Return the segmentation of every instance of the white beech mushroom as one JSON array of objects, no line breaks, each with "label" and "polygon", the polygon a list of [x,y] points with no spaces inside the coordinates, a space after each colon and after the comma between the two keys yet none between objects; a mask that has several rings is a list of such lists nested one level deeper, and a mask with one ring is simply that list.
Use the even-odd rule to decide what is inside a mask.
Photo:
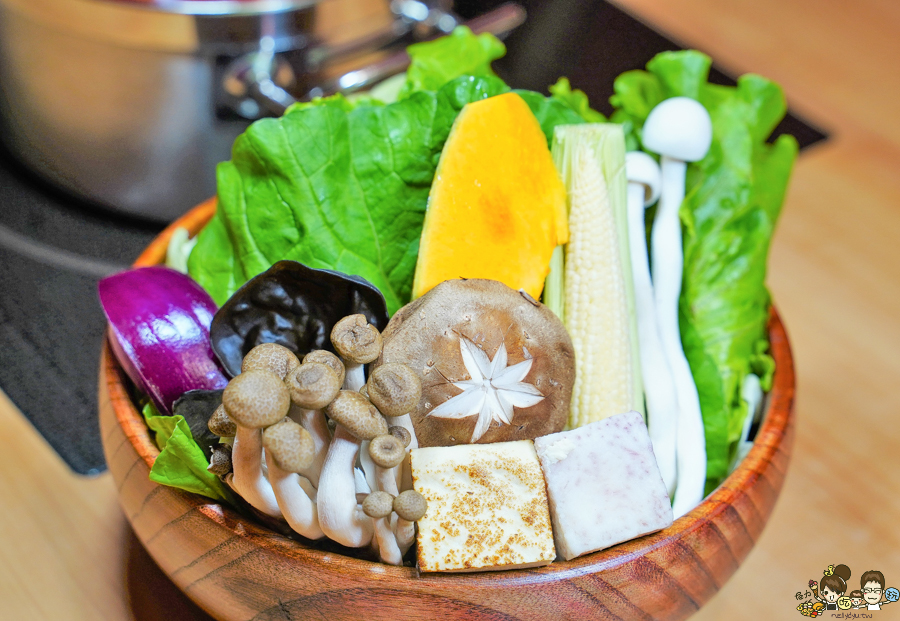
[{"label": "white beech mushroom", "polygon": [[643,128],[642,139],[645,149],[661,155],[662,189],[651,233],[651,258],[653,287],[660,337],[674,380],[678,405],[676,445],[677,481],[673,504],[675,518],[681,517],[702,501],[706,479],[706,453],[705,436],[697,388],[681,342],[678,307],[683,275],[683,254],[680,211],[685,195],[686,163],[703,159],[711,146],[712,130],[710,116],[702,104],[688,97],[675,97],[663,101],[650,111]]},{"label": "white beech mushroom", "polygon": [[314,444],[314,459],[298,473],[305,477],[317,488],[320,474],[330,443],[331,437],[322,409],[336,397],[340,389],[340,378],[330,366],[319,362],[303,362],[287,375],[285,382],[290,392],[292,404],[289,416],[302,426],[309,433]]},{"label": "white beech mushroom", "polygon": [[320,527],[329,538],[345,546],[355,548],[364,546],[371,542],[374,529],[372,520],[363,512],[357,501],[354,469],[361,442],[387,433],[388,427],[386,421],[369,401],[357,392],[343,389],[327,407],[326,412],[337,424],[319,480],[318,509]]},{"label": "white beech mushroom", "polygon": [[282,380],[270,370],[250,370],[233,378],[223,392],[223,407],[236,426],[232,455],[234,473],[231,482],[235,490],[252,506],[261,512],[280,519],[281,515],[275,495],[270,484],[264,475],[262,465],[262,429],[278,422],[287,415],[290,405],[289,391]]},{"label": "white beech mushroom", "polygon": [[415,522],[423,517],[427,510],[427,502],[423,495],[413,490],[406,490],[393,499],[393,510],[399,515],[396,527],[396,540],[402,554],[405,554],[415,539]]},{"label": "white beech mushroom", "polygon": [[362,508],[365,514],[374,519],[374,535],[381,561],[385,563],[398,566],[402,564],[403,551],[399,547],[390,523],[390,517],[393,511],[394,496],[384,491],[375,491],[368,495],[362,503]]},{"label": "white beech mushroom", "polygon": [[242,361],[241,369],[242,373],[251,370],[262,369],[271,371],[281,379],[285,379],[290,372],[300,365],[300,361],[295,354],[284,346],[274,343],[264,343],[256,346],[248,352]]},{"label": "white beech mushroom", "polygon": [[268,465],[268,476],[280,509],[289,526],[300,535],[313,540],[322,538],[324,534],[319,525],[315,498],[310,496],[301,484],[301,473],[309,467],[315,458],[315,445],[312,437],[307,430],[289,418],[285,419],[265,429],[263,433],[263,444]]},{"label": "white beech mushroom", "polygon": [[652,157],[641,151],[626,153],[626,174],[628,182],[627,220],[640,356],[640,361],[647,412],[647,424],[656,459],[669,495],[673,496],[677,479],[676,448],[678,405],[674,381],[660,338],[646,242],[645,207],[654,204],[659,197],[661,181],[660,167]]}]

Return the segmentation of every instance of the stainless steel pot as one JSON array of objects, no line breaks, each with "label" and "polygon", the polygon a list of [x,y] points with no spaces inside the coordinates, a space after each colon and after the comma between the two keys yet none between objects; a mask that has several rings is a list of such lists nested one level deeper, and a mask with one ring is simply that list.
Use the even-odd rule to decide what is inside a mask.
[{"label": "stainless steel pot", "polygon": [[[0,0],[0,114],[3,140],[12,152],[49,181],[110,209],[160,221],[170,220],[215,193],[215,163],[229,158],[232,141],[254,117],[276,111],[292,98],[309,92],[322,81],[321,67],[331,58],[377,47],[416,28],[426,35],[455,26],[455,20],[439,2],[355,0],[363,10],[379,4],[388,20],[368,19],[372,26],[350,40],[329,45],[315,36],[323,9],[338,0],[162,0],[138,2],[125,0]],[[376,67],[375,76],[404,68],[395,56],[391,66]]]}]

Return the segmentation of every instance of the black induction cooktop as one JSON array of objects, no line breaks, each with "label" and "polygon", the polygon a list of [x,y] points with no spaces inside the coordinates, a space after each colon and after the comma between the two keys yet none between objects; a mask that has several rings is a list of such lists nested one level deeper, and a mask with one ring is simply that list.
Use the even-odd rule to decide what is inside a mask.
[{"label": "black induction cooktop", "polygon": [[[98,279],[127,267],[164,225],[131,219],[104,210],[51,187],[0,149],[0,377],[0,386],[75,472],[94,475],[105,469],[97,419],[97,381],[99,356],[105,325],[96,292]],[[529,20],[507,38],[508,56],[495,64],[498,73],[513,86],[541,91],[564,75],[588,94],[594,107],[608,114],[613,80],[620,72],[643,67],[657,52],[691,46],[689,42],[674,42],[612,5],[600,0],[525,0]],[[825,133],[792,115],[784,120],[775,133],[792,133],[804,148],[825,138]],[[460,14],[469,18],[502,3],[465,0],[455,3]],[[711,80],[726,84],[734,83],[725,73],[714,69]]]}]

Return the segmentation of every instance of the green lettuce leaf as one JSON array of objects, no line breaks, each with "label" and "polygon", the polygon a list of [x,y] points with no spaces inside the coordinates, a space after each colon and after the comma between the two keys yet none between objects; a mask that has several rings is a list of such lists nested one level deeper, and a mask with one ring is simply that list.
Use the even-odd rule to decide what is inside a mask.
[{"label": "green lettuce leaf", "polygon": [[617,78],[612,103],[616,109],[613,120],[626,123],[631,145],[640,146],[642,126],[651,109],[665,98],[685,95],[699,100],[711,114],[714,139],[706,158],[688,167],[685,200],[681,208],[685,264],[680,306],[681,337],[700,397],[706,437],[708,488],[717,485],[726,474],[747,410],[739,394],[743,378],[752,371],[761,375],[763,387],[770,387],[774,363],[768,355],[767,326],[770,298],[765,283],[767,253],[799,146],[792,136],[780,136],[772,145],[764,142],[787,110],[782,90],[769,80],[752,74],[741,77],[736,88],[707,83],[710,59],[697,51],[661,53],[648,63],[646,71],[628,71]]},{"label": "green lettuce leaf", "polygon": [[506,49],[503,43],[492,34],[486,33],[475,35],[468,27],[458,26],[450,35],[428,42],[411,45],[407,48],[411,63],[406,73],[406,80],[397,98],[403,99],[418,91],[435,91],[451,80],[464,75],[487,77],[496,77],[491,67],[491,62],[505,55]]},{"label": "green lettuce leaf", "polygon": [[240,285],[281,259],[297,260],[313,268],[331,269],[364,277],[382,291],[391,314],[409,300],[426,202],[440,152],[459,111],[467,103],[505,92],[509,89],[497,78],[461,77],[445,85],[437,92],[421,91],[391,105],[349,106],[343,98],[318,101],[318,105],[296,107],[280,118],[259,120],[235,141],[231,160],[220,164],[217,170],[219,207],[213,220],[202,232],[188,262],[189,273],[221,305]]},{"label": "green lettuce leaf", "polygon": [[606,122],[605,116],[599,112],[590,108],[588,97],[583,91],[576,89],[572,89],[568,78],[562,77],[553,85],[549,87],[552,98],[562,103],[577,113],[585,122],[598,123]]},{"label": "green lettuce leaf", "polygon": [[[342,97],[321,99],[313,104],[293,107],[281,118],[258,121],[236,140],[230,160],[217,168],[219,205],[216,215],[200,234],[188,261],[188,272],[221,305],[245,282],[281,259],[297,260],[313,268],[335,270],[364,277],[384,294],[391,315],[409,300],[427,199],[441,151],[455,119],[465,104],[509,91],[499,78],[462,76],[444,85],[439,91],[421,91],[391,105],[354,105]],[[528,91],[515,91],[525,100],[540,123],[549,144],[555,125],[583,123],[583,117],[558,100]]]},{"label": "green lettuce leaf", "polygon": [[160,452],[151,469],[149,477],[154,482],[236,505],[233,493],[218,477],[207,470],[209,464],[203,452],[192,436],[189,426],[182,416],[161,416],[152,403],[147,403],[141,411],[149,428],[155,432],[155,440]]}]

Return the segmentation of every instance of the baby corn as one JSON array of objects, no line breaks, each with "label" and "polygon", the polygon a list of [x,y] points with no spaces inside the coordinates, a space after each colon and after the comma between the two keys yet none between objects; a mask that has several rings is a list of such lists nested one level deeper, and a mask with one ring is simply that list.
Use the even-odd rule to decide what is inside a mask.
[{"label": "baby corn", "polygon": [[574,428],[631,410],[644,411],[633,307],[634,303],[625,222],[624,138],[620,126],[608,123],[557,127],[552,150],[554,160],[566,186],[568,195],[570,239],[565,249],[564,288],[564,321],[572,339],[576,355],[576,377],[571,404],[569,427]]}]

